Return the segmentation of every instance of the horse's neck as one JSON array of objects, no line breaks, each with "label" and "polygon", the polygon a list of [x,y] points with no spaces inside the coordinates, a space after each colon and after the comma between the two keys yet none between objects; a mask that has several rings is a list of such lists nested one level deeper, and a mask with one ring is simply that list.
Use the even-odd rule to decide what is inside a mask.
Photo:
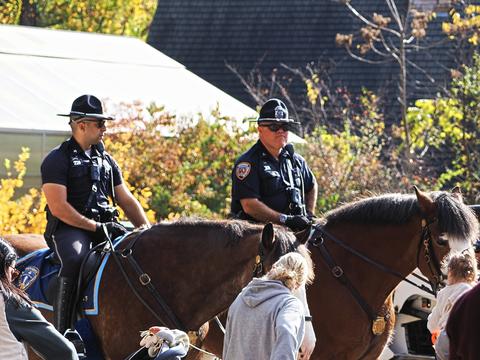
[{"label": "horse's neck", "polygon": [[[348,236],[344,230],[332,231],[340,233],[339,238],[369,258],[403,277],[407,276],[416,268],[416,258],[419,238],[419,234],[414,221],[400,226],[386,226],[380,227],[355,225],[349,228]],[[387,297],[402,279],[387,272],[351,253],[347,255],[349,269],[344,269],[347,276],[355,279],[354,283],[362,295],[372,306],[377,307],[382,305]],[[361,234],[369,234],[367,236]]]},{"label": "horse's neck", "polygon": [[[209,259],[204,259],[204,265],[199,265],[199,274],[201,273],[203,278],[200,278],[186,290],[187,294],[182,296],[189,299],[188,304],[188,309],[182,306],[187,313],[191,313],[187,316],[190,325],[195,326],[199,325],[227,309],[244,286],[252,279],[255,260],[258,250],[259,236],[250,236],[240,240],[238,245],[230,247],[226,252],[224,247],[218,246],[218,252],[210,253]],[[209,267],[206,271],[201,267]]]}]

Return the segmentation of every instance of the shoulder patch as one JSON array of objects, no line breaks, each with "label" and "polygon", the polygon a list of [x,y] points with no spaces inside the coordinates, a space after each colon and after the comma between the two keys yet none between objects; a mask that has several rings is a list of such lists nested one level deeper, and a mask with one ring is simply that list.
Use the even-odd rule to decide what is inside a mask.
[{"label": "shoulder patch", "polygon": [[248,162],[240,162],[236,167],[235,173],[237,178],[240,180],[244,180],[249,174],[251,169],[251,164]]},{"label": "shoulder patch", "polygon": [[22,272],[18,280],[17,280],[19,288],[24,291],[28,289],[35,281],[38,277],[39,273],[39,269],[37,267],[33,266],[27,266]]}]

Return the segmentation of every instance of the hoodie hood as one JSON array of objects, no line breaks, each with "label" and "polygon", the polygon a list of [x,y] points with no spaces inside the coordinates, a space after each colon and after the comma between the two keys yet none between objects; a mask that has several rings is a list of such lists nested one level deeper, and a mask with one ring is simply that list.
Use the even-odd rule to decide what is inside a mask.
[{"label": "hoodie hood", "polygon": [[243,290],[241,294],[241,298],[246,305],[252,308],[257,306],[266,301],[276,296],[287,294],[291,294],[288,288],[284,286],[282,282],[277,280],[267,280],[259,278],[254,278]]}]

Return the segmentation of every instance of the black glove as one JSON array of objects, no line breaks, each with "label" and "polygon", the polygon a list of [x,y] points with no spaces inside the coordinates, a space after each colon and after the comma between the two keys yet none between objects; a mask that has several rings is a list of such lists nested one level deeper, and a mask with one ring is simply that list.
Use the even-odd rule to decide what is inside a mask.
[{"label": "black glove", "polygon": [[120,224],[115,222],[111,222],[101,223],[97,222],[96,225],[96,229],[95,233],[97,241],[101,242],[107,239],[106,238],[104,229],[105,227],[109,235],[112,240],[118,237],[123,235],[128,232],[127,229]]},{"label": "black glove", "polygon": [[285,220],[285,225],[294,231],[300,231],[304,230],[309,226],[310,226],[312,222],[306,216],[300,215],[288,215],[286,221]]}]

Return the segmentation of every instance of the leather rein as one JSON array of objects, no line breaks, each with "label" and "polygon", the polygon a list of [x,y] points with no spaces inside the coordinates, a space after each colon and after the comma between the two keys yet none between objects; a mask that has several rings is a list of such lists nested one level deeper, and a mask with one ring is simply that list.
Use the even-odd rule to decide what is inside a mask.
[{"label": "leather rein", "polygon": [[438,221],[436,218],[429,222],[422,218],[422,229],[419,243],[417,251],[417,267],[419,266],[420,254],[423,244],[424,252],[424,258],[427,263],[436,283],[432,283],[424,277],[414,273],[412,274],[424,282],[431,285],[432,289],[427,288],[425,285],[419,285],[408,279],[396,271],[376,261],[364,254],[356,250],[339,239],[329,232],[323,227],[319,225],[313,225],[310,232],[308,243],[318,249],[323,259],[330,271],[333,277],[337,279],[341,284],[347,288],[355,300],[372,322],[378,319],[378,315],[365,300],[345,273],[341,266],[336,263],[327,248],[325,241],[327,239],[338,245],[348,252],[358,257],[381,271],[392,275],[430,294],[435,295],[441,280],[442,274],[439,261],[433,248],[433,241],[430,229],[430,225]]},{"label": "leather rein", "polygon": [[[123,276],[132,291],[138,299],[162,325],[171,327],[173,325],[175,329],[186,330],[186,328],[179,318],[175,314],[168,304],[167,304],[151,281],[151,277],[141,267],[134,257],[133,252],[135,245],[137,242],[145,232],[144,230],[138,233],[128,244],[123,250],[116,250],[111,239],[107,234],[108,241],[110,246],[109,252],[111,253]],[[166,316],[168,321],[149,305],[139,292],[133,283],[133,281],[126,272],[124,267],[121,262],[121,259],[126,259],[137,276],[137,280],[143,287],[147,288],[155,301],[160,307]]]}]

